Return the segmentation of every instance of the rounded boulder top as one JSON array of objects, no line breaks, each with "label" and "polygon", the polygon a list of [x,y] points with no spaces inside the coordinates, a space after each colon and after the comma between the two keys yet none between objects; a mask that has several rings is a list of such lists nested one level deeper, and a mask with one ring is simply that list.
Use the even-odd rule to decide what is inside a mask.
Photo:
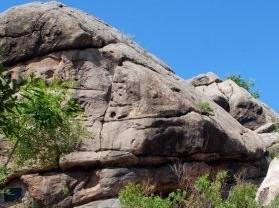
[{"label": "rounded boulder top", "polygon": [[139,52],[146,55],[150,58],[162,65],[168,70],[171,69],[160,60],[137,45],[137,44],[117,30],[101,20],[93,16],[67,6],[59,2],[52,1],[46,3],[36,2],[13,7],[0,14],[0,35],[1,61],[4,66],[12,66],[19,62],[21,62],[53,52],[72,49],[93,48],[101,48],[111,43],[125,43]]}]

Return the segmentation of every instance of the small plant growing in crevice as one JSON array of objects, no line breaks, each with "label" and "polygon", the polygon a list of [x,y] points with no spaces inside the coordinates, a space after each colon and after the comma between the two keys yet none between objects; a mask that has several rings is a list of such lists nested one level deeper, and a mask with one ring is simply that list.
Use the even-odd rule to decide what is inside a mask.
[{"label": "small plant growing in crevice", "polygon": [[213,109],[210,105],[209,102],[205,101],[200,101],[202,102],[197,103],[198,107],[202,114],[209,115],[213,115],[214,110]]},{"label": "small plant growing in crevice", "polygon": [[260,93],[258,89],[255,89],[255,81],[251,80],[249,80],[245,79],[242,75],[238,74],[236,75],[232,74],[227,77],[227,79],[229,79],[233,81],[239,86],[247,90],[254,98],[258,98],[260,97]]},{"label": "small plant growing in crevice", "polygon": [[65,184],[62,191],[63,191],[63,197],[65,198],[69,196],[70,194],[70,190],[67,184]]},{"label": "small plant growing in crevice", "polygon": [[279,154],[277,151],[273,150],[268,150],[268,154],[272,160],[273,159],[278,158]]}]

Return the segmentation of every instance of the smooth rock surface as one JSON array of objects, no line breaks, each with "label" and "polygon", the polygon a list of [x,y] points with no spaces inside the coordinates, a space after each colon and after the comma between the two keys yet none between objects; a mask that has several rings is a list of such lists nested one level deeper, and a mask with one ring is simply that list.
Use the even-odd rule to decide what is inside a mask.
[{"label": "smooth rock surface", "polygon": [[120,167],[124,165],[127,167],[134,166],[145,166],[160,165],[177,161],[180,158],[176,157],[162,157],[154,156],[140,157],[136,156],[129,152],[121,151],[115,151],[107,150],[109,151],[92,152],[94,151],[86,152],[74,152],[66,155],[61,158],[60,159],[59,165],[62,170],[72,169],[80,167],[86,169],[104,167]]},{"label": "smooth rock surface", "polygon": [[278,178],[279,172],[279,160],[276,158],[271,161],[271,162],[266,176],[257,192],[257,199],[260,204],[264,206],[266,206],[270,204],[279,194],[279,176]]},{"label": "smooth rock surface", "polygon": [[44,207],[48,207],[57,203],[61,203],[61,205],[63,201],[68,201],[70,197],[70,202],[66,204],[71,205],[71,200],[72,190],[73,190],[86,179],[86,175],[81,172],[74,173],[65,173],[61,174],[49,173],[45,175],[31,174],[33,175],[25,175],[21,176],[21,179],[26,186],[28,192],[28,196],[34,200],[39,204],[37,205]]},{"label": "smooth rock surface", "polygon": [[211,72],[209,72],[205,74],[201,74],[196,77],[192,79],[192,85],[196,87],[201,86],[205,86],[203,85],[207,86],[213,83],[218,83],[223,81],[215,74]]},{"label": "smooth rock surface", "polygon": [[275,144],[279,142],[279,134],[278,132],[274,132],[272,133],[268,133],[258,134],[261,136],[264,143],[264,145],[266,148],[270,148]]}]

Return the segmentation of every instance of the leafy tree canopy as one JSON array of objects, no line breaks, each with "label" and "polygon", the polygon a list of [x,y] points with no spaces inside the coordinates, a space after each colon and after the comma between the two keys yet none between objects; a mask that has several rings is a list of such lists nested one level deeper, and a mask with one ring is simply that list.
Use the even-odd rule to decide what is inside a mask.
[{"label": "leafy tree canopy", "polygon": [[247,80],[239,74],[235,75],[230,75],[226,78],[231,80],[233,81],[238,85],[243,88],[247,90],[253,97],[257,98],[261,97],[260,96],[259,90],[258,90],[254,88],[255,86],[255,81],[251,80]]},{"label": "leafy tree canopy", "polygon": [[[11,160],[15,161],[16,167],[33,164],[48,165],[57,164],[61,155],[71,152],[79,143],[81,139],[88,136],[87,132],[80,122],[80,118],[82,114],[81,110],[74,99],[70,89],[73,87],[73,83],[65,82],[55,79],[48,82],[36,77],[32,75],[27,78],[16,81],[11,78],[10,74],[1,67],[0,76],[0,134],[4,135],[13,146],[5,166],[6,167]],[[2,168],[3,173],[7,171]]]}]

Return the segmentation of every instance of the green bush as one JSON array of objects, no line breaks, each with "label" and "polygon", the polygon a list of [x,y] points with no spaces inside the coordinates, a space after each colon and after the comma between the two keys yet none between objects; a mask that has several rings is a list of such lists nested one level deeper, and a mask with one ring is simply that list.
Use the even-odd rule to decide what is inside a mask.
[{"label": "green bush", "polygon": [[2,184],[5,180],[8,175],[9,175],[10,171],[8,168],[2,165],[0,165],[0,184]]},{"label": "green bush", "polygon": [[[196,181],[193,190],[181,191],[183,190],[178,190],[175,192],[170,193],[168,197],[164,198],[152,194],[148,196],[143,194],[144,193],[143,186],[140,185],[130,184],[122,189],[119,195],[119,197],[122,208],[132,208],[130,207],[139,208],[198,208],[210,207],[219,208],[260,208],[260,207],[255,200],[256,194],[256,186],[248,183],[240,183],[235,186],[231,189],[227,198],[222,197],[222,188],[227,178],[227,173],[223,171],[218,173],[215,180],[210,180],[208,175],[200,176]],[[276,200],[272,208],[278,204],[279,199],[276,203]]]},{"label": "green bush", "polygon": [[195,183],[195,188],[200,192],[202,197],[210,202],[214,207],[218,207],[219,208],[223,203],[223,201],[221,195],[221,191],[222,185],[226,177],[226,172],[221,172],[217,175],[216,180],[211,182],[208,175],[206,175],[199,177]]},{"label": "green bush", "polygon": [[239,184],[233,187],[226,202],[227,207],[246,208],[260,208],[260,207],[256,201],[255,198],[256,198],[256,194],[257,188],[255,185],[247,183],[241,183],[243,184]]},{"label": "green bush", "polygon": [[259,90],[255,90],[254,88],[255,84],[255,82],[251,80],[247,80],[240,75],[239,74],[237,75],[230,75],[226,78],[231,80],[233,81],[239,86],[247,90],[253,97],[257,98],[261,97],[260,96]]},{"label": "green bush", "polygon": [[142,186],[138,184],[129,184],[122,189],[119,194],[120,203],[122,208],[132,208],[130,207],[137,208],[171,208],[173,204],[178,203],[183,198],[184,198],[183,192],[178,191],[178,192],[169,194],[169,197],[165,198],[165,199],[159,196],[153,195],[149,196],[145,196],[143,193],[144,191]]},{"label": "green bush", "polygon": [[23,205],[23,207],[21,208],[38,208],[42,207],[39,202],[31,198],[32,199],[24,200]]},{"label": "green bush", "polygon": [[258,208],[260,207],[255,200],[256,194],[257,189],[255,185],[247,183],[242,183],[238,184],[232,188],[227,199],[223,199],[221,195],[221,190],[227,176],[227,172],[219,172],[215,180],[210,182],[208,175],[202,176],[196,181],[195,186],[200,193],[203,198],[209,201],[211,205],[216,208]]},{"label": "green bush", "polygon": [[266,207],[269,208],[278,208],[279,206],[279,196],[277,196],[273,202],[272,202],[270,206]]},{"label": "green bush", "polygon": [[198,105],[198,107],[203,114],[209,114],[213,113],[213,110],[208,102],[200,102],[196,105]]},{"label": "green bush", "polygon": [[68,197],[70,194],[70,189],[68,185],[66,183],[63,188],[63,194],[64,198]]}]

